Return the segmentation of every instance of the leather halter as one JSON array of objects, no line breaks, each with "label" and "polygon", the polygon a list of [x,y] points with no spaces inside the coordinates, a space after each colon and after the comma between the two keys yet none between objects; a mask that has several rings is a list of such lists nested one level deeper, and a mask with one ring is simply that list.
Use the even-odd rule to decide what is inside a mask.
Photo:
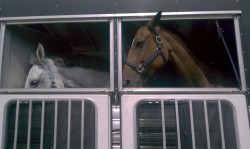
[{"label": "leather halter", "polygon": [[51,69],[48,59],[44,59],[44,61],[48,71],[48,75],[51,83],[50,86],[50,88],[57,88],[56,82],[55,82],[54,78],[54,74],[52,70]]},{"label": "leather halter", "polygon": [[149,76],[146,72],[145,74],[146,68],[157,56],[161,55],[165,62],[166,65],[168,61],[162,49],[162,42],[160,37],[157,31],[154,28],[155,40],[157,45],[157,49],[155,53],[147,60],[143,63],[136,64],[132,63],[127,60],[126,61],[125,63],[129,66],[136,70],[139,73],[144,75],[148,75]]}]

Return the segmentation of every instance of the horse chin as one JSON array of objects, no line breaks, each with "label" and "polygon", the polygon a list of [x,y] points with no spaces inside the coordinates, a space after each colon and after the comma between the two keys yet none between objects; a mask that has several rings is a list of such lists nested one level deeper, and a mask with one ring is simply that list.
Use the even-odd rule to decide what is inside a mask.
[{"label": "horse chin", "polygon": [[142,87],[143,84],[141,80],[129,80],[127,79],[123,81],[123,87]]}]

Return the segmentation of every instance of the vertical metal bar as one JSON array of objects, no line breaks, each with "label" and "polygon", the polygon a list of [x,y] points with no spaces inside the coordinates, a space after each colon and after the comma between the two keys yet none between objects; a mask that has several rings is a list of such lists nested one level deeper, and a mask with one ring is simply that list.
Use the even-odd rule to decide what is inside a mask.
[{"label": "vertical metal bar", "polygon": [[44,139],[43,141],[44,137],[44,126],[45,112],[45,102],[46,101],[42,100],[42,104],[41,117],[41,127],[40,142],[40,149],[43,149],[43,143]]},{"label": "vertical metal bar", "polygon": [[179,101],[175,100],[175,106],[176,116],[176,120],[177,134],[178,148],[179,149],[181,149],[181,145],[180,134],[180,128],[179,117],[178,102]]},{"label": "vertical metal bar", "polygon": [[240,76],[241,81],[240,84],[241,82],[241,87],[243,91],[246,91],[247,89],[246,84],[245,71],[243,59],[243,55],[244,51],[242,51],[241,34],[240,28],[239,19],[240,16],[238,15],[234,17],[234,25],[235,33],[236,43],[237,49],[238,61]]},{"label": "vertical metal bar", "polygon": [[[0,28],[1,26],[0,31],[0,72],[4,71],[2,69],[3,55],[4,51],[3,53],[4,48],[3,50],[4,46],[4,40],[6,28],[6,24],[3,22],[1,22],[1,24]],[[0,85],[2,88],[2,79],[0,79]],[[0,73],[0,78],[2,78],[2,73]]]},{"label": "vertical metal bar", "polygon": [[82,100],[82,105],[81,118],[81,149],[84,149],[84,107],[85,103],[84,102],[86,101]]},{"label": "vertical metal bar", "polygon": [[121,19],[118,19],[117,22],[117,42],[118,46],[117,44],[118,54],[118,90],[121,91],[123,87],[122,84],[122,67],[123,69],[122,64],[123,55],[122,46],[122,23]]},{"label": "vertical metal bar", "polygon": [[58,114],[58,100],[55,100],[55,114],[54,118],[55,116],[54,123],[54,139],[53,137],[54,143],[53,141],[54,145],[53,143],[53,149],[56,149],[57,137],[57,128]]},{"label": "vertical metal bar", "polygon": [[70,149],[70,141],[71,127],[71,100],[69,100],[68,105],[68,123],[67,138],[67,149]]},{"label": "vertical metal bar", "polygon": [[206,100],[203,101],[204,107],[205,120],[206,132],[207,144],[207,148],[210,149],[211,149],[210,140],[209,126],[208,117],[207,104]]},{"label": "vertical metal bar", "polygon": [[16,110],[15,125],[14,136],[14,140],[13,149],[16,149],[17,145],[17,141],[18,129],[19,113],[19,105],[20,103],[18,99],[16,102]]},{"label": "vertical metal bar", "polygon": [[28,131],[27,144],[27,149],[30,149],[30,141],[31,129],[31,125],[32,111],[32,101],[29,101],[29,108],[28,121]]},{"label": "vertical metal bar", "polygon": [[221,102],[222,101],[218,100],[218,104],[219,114],[220,125],[221,133],[222,147],[222,149],[225,149],[225,145],[224,130],[223,122],[222,115]]},{"label": "vertical metal bar", "polygon": [[161,110],[162,122],[162,126],[163,140],[163,149],[166,149],[166,138],[165,123],[165,119],[164,106],[164,102],[165,101],[161,100]]},{"label": "vertical metal bar", "polygon": [[195,138],[194,126],[193,113],[192,101],[190,100],[189,101],[190,116],[191,126],[192,139],[192,143],[193,149],[196,149]]},{"label": "vertical metal bar", "polygon": [[[114,56],[115,55],[113,54],[117,52],[114,52],[114,46],[115,42],[114,39],[115,41],[114,28],[114,20],[113,19],[111,20],[110,21],[109,27],[110,31],[110,44],[109,42],[110,46],[110,64],[113,64],[111,65],[110,66],[110,87],[113,92],[115,87],[114,88],[115,83],[114,85],[115,72],[114,63],[115,65],[114,60],[115,62],[114,58],[115,60]],[[116,55],[118,54],[115,54]]]}]

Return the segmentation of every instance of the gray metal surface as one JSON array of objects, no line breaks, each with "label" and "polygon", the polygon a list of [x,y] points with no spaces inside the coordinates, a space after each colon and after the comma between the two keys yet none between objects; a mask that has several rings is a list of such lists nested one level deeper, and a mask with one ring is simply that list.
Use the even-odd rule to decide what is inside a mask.
[{"label": "gray metal surface", "polygon": [[[240,94],[235,95],[225,94],[219,94],[215,95],[205,94],[196,95],[192,94],[185,94],[181,95],[175,94],[153,94],[149,95],[123,95],[121,103],[121,118],[126,120],[121,123],[122,138],[122,142],[123,148],[136,149],[138,146],[138,137],[141,133],[138,132],[138,113],[137,109],[140,105],[140,103],[144,102],[150,104],[154,102],[165,101],[174,101],[178,103],[186,100],[189,105],[189,109],[190,113],[185,113],[190,116],[190,121],[186,120],[184,125],[191,125],[191,135],[192,139],[189,138],[192,143],[192,147],[193,149],[197,148],[197,144],[196,140],[199,136],[201,132],[199,130],[197,133],[197,126],[194,125],[194,120],[197,121],[197,117],[194,119],[194,115],[198,113],[194,113],[194,101],[201,101],[205,115],[204,122],[206,140],[204,140],[207,148],[214,148],[213,144],[211,144],[214,139],[212,136],[214,135],[210,133],[217,129],[210,130],[214,125],[211,126],[212,122],[208,115],[209,114],[207,110],[210,109],[207,104],[209,102],[215,103],[215,107],[218,109],[218,113],[215,114],[218,115],[218,126],[215,127],[219,127],[229,122],[224,120],[220,115],[226,111],[221,111],[221,101],[226,102],[232,109],[233,116],[231,115],[235,124],[234,125],[235,129],[230,129],[230,131],[235,132],[237,143],[236,145],[238,149],[245,149],[249,147],[249,141],[250,137],[249,130],[249,124],[247,120],[248,118],[247,108],[241,105],[246,104],[245,96]],[[222,143],[221,147],[225,149],[224,138],[225,132],[221,131],[222,134],[218,136]],[[179,127],[178,119],[176,122],[177,128],[176,132],[179,136],[178,126]],[[180,142],[178,138],[178,148],[180,148]],[[150,114],[154,115],[154,113],[150,110]],[[221,132],[218,129],[218,135]],[[188,135],[185,131],[185,136]],[[156,126],[159,127],[160,125]],[[177,111],[179,110],[175,109]]]},{"label": "gray metal surface", "polygon": [[[54,133],[52,133],[50,138],[55,140],[53,147],[58,148],[57,144],[58,137],[60,137],[57,133],[58,121],[56,120],[60,117],[56,116],[61,113],[57,112],[58,108],[59,110],[58,101],[64,102],[65,100],[66,102],[70,101],[68,105],[69,109],[67,114],[68,115],[67,125],[68,131],[66,131],[66,134],[70,134],[70,120],[71,119],[70,114],[70,109],[71,101],[78,101],[82,103],[83,106],[85,101],[89,101],[93,103],[94,111],[96,112],[94,117],[95,121],[95,134],[92,135],[95,136],[96,148],[110,149],[110,135],[111,137],[110,130],[110,120],[109,122],[110,114],[110,102],[109,96],[104,94],[100,95],[91,95],[87,94],[83,95],[78,94],[72,95],[61,94],[47,95],[15,95],[0,95],[1,102],[0,107],[0,113],[2,113],[0,116],[1,121],[0,122],[0,132],[1,136],[0,140],[1,148],[6,147],[4,142],[6,141],[6,133],[7,131],[5,125],[9,125],[6,123],[7,117],[7,111],[8,107],[11,103],[16,102],[16,115],[14,119],[14,135],[13,134],[14,141],[13,148],[17,148],[18,143],[20,143],[18,131],[20,128],[18,121],[24,121],[20,117],[20,104],[28,104],[29,112],[27,122],[27,134],[30,133],[30,124],[31,118],[30,118],[33,113],[31,113],[31,103],[39,101],[42,104],[41,109],[42,116],[41,117],[41,126],[44,126],[44,114],[46,110],[44,109],[45,105],[45,102],[54,102],[55,106],[54,129],[55,127]],[[70,135],[67,135],[65,143],[68,149],[70,146],[70,138],[69,140]],[[40,139],[40,148],[43,148],[43,139],[49,139],[42,137]],[[44,135],[44,127],[41,127],[41,130],[37,130],[38,132],[41,131],[41,136]],[[27,148],[31,142],[27,136]],[[79,132],[85,132],[90,130],[84,130],[80,128]],[[81,146],[85,143],[81,140]],[[84,122],[81,119],[80,122]],[[82,128],[85,125],[81,125]],[[33,117],[34,119],[38,117]],[[81,135],[83,138],[82,134]]]},{"label": "gray metal surface", "polygon": [[101,1],[97,0],[88,0],[84,1],[76,0],[69,1],[65,0],[59,1],[60,0],[52,1],[35,1],[29,0],[23,1],[13,0],[11,1],[1,0],[0,3],[1,10],[0,13],[1,16],[24,16],[59,15],[85,14],[96,14],[119,13],[128,13],[149,12],[153,12],[161,10],[164,11],[170,11],[168,12],[175,11],[175,12],[182,11],[198,11],[211,10],[209,11],[218,10],[233,10],[238,9],[245,4],[245,1],[228,1],[224,0],[214,1],[216,0],[210,1],[204,1],[206,0],[200,1],[194,0],[182,1],[178,0],[172,1],[158,0],[160,1],[148,0],[147,1],[141,0],[135,0],[127,2],[124,1],[108,0]]},{"label": "gray metal surface", "polygon": [[[3,57],[3,46],[4,46],[3,42],[5,35],[5,31],[6,27],[5,23],[2,22],[1,24],[0,31],[0,59],[4,58]],[[2,59],[0,62],[0,70],[2,70]],[[2,71],[0,74],[0,78],[1,78],[3,77],[2,76]],[[1,79],[0,80],[0,85],[2,85],[2,83]]]}]

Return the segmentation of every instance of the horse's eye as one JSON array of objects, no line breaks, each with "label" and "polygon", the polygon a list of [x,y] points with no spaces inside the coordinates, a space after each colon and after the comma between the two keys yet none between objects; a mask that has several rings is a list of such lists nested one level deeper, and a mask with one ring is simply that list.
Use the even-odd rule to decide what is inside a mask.
[{"label": "horse's eye", "polygon": [[136,46],[136,48],[142,48],[144,45],[144,41],[137,41]]},{"label": "horse's eye", "polygon": [[30,82],[31,87],[35,88],[36,87],[39,85],[39,80],[34,80]]}]

